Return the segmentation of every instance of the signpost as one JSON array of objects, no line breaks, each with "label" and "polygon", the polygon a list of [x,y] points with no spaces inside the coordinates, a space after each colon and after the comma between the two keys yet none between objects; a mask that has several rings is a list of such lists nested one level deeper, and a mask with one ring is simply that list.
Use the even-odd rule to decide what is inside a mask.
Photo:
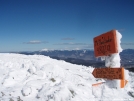
[{"label": "signpost", "polygon": [[98,36],[94,38],[94,47],[95,57],[103,56],[107,56],[111,54],[116,53],[118,52],[117,47],[116,31],[117,30],[112,30],[110,31],[105,33]]},{"label": "signpost", "polygon": [[124,68],[95,68],[92,73],[95,78],[101,78],[112,79],[110,80],[115,79],[124,79]]},{"label": "signpost", "polygon": [[[118,49],[117,42],[117,32],[116,30],[112,30],[110,31],[105,33],[98,36],[93,39],[94,43],[94,51],[95,57],[99,57],[103,56],[112,57],[112,55],[115,56],[112,54],[116,53],[119,54]],[[122,68],[118,67],[118,68],[107,67],[105,68],[95,68],[92,73],[95,78],[100,78],[111,79],[109,80],[117,79],[114,81],[120,81],[120,88],[124,88],[126,84],[129,81],[125,80],[124,70],[123,66]],[[102,84],[102,82],[94,84],[93,83],[93,87],[95,85],[95,86],[99,84]],[[108,60],[112,63],[116,62],[115,60],[114,61],[112,60]],[[120,61],[120,60],[118,62],[117,60],[117,65]],[[118,33],[119,36],[121,34],[119,33]],[[117,56],[120,58],[118,54]],[[119,37],[118,40],[120,40]],[[113,60],[114,58],[115,58],[114,56]]]}]

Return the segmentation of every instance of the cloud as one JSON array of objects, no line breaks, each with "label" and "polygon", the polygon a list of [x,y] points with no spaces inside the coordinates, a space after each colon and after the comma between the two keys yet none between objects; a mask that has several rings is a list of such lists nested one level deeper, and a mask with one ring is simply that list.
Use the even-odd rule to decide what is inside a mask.
[{"label": "cloud", "polygon": [[26,44],[38,44],[47,43],[49,43],[45,41],[33,40],[32,41],[26,42],[23,43]]},{"label": "cloud", "polygon": [[75,50],[88,49],[94,49],[93,44],[89,44],[91,45],[81,45],[77,46],[76,44],[76,46],[70,45],[72,46],[66,45],[63,47],[65,48],[62,47],[63,50]]},{"label": "cloud", "polygon": [[134,43],[121,43],[121,45],[134,45]]},{"label": "cloud", "polygon": [[67,43],[58,43],[53,45],[59,45],[61,49],[72,50],[86,49],[93,49],[93,47],[94,49],[93,44],[83,43],[74,43],[71,42]]},{"label": "cloud", "polygon": [[58,43],[53,45],[90,45],[86,43],[76,43],[70,42],[68,43]]},{"label": "cloud", "polygon": [[125,31],[125,29],[116,29],[120,32]]},{"label": "cloud", "polygon": [[74,40],[74,38],[63,38],[60,40]]}]

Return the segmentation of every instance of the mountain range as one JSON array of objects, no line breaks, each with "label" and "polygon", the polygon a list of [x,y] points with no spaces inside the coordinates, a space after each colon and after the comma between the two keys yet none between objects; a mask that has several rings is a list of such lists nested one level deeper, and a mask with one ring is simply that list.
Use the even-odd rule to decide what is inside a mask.
[{"label": "mountain range", "polygon": [[[43,55],[48,56],[54,59],[61,60],[65,60],[63,61],[69,62],[75,64],[83,65],[87,66],[100,67],[104,67],[105,65],[104,61],[100,61],[102,60],[100,58],[96,58],[94,55],[94,51],[92,50],[45,50],[43,51],[39,51],[27,52],[29,51],[18,52],[16,52],[20,54],[31,55]],[[134,67],[134,49],[127,49],[123,50],[120,54],[121,60],[121,66],[125,67],[126,68],[130,68]]]}]

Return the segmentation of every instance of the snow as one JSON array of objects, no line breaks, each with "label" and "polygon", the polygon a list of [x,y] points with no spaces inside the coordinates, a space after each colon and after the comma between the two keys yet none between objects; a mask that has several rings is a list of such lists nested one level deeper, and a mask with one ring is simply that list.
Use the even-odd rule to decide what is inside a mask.
[{"label": "snow", "polygon": [[110,56],[106,56],[104,57],[106,58],[102,57],[102,60],[105,60],[105,66],[108,67],[115,68],[113,67],[117,68],[115,67],[120,67],[120,62],[121,58],[120,60],[120,55],[119,55],[121,51],[122,53],[122,49],[120,43],[121,45],[121,41],[122,35],[116,30],[117,46],[118,52],[118,53],[111,54]]},{"label": "snow", "polygon": [[[120,60],[121,60],[120,55],[120,51],[121,53],[123,49],[121,47],[121,40],[122,36],[121,33],[119,33],[116,29],[116,33],[117,47],[118,53],[115,53],[108,56],[105,56],[101,57],[101,60],[105,60],[105,65],[106,67],[115,68],[120,68],[121,67]],[[120,88],[120,80],[112,80],[114,81],[110,81],[113,83],[114,87]],[[125,78],[127,81],[128,77],[128,74],[125,70]]]},{"label": "snow", "polygon": [[25,55],[17,54],[1,53],[0,56],[0,101],[53,101],[134,101],[134,97],[132,97],[134,94],[134,83],[133,76],[134,78],[134,73],[130,72],[126,70],[128,75],[128,82],[124,89],[120,89],[114,88],[113,89],[111,81],[108,81],[98,86],[92,86],[92,84],[100,81],[104,79],[97,79],[93,77],[92,72],[94,68],[92,67],[88,67],[80,65],[77,65],[65,62],[66,61],[52,59],[48,57],[41,55]]}]

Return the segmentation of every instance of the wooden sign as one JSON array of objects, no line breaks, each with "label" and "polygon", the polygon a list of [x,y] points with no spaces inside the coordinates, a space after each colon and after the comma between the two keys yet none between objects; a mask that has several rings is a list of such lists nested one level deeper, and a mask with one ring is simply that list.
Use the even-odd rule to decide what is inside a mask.
[{"label": "wooden sign", "polygon": [[109,54],[117,53],[118,52],[117,47],[117,41],[116,34],[116,30],[112,30],[110,31],[105,33],[98,36],[94,38],[94,47],[95,57],[104,56],[111,55]]},{"label": "wooden sign", "polygon": [[115,79],[124,79],[124,68],[95,68],[93,72],[92,73],[95,78],[103,78],[112,79],[110,80]]}]

